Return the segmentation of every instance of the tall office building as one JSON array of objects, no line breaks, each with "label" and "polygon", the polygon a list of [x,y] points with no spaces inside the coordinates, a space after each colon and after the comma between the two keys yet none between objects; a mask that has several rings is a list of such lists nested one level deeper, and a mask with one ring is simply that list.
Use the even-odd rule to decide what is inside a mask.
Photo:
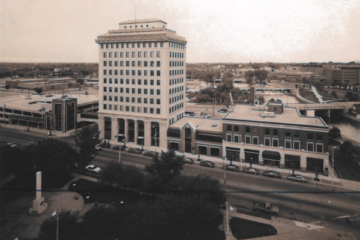
[{"label": "tall office building", "polygon": [[159,19],[144,19],[123,22],[119,23],[119,30],[111,30],[97,37],[96,41],[99,45],[99,129],[101,137],[108,140],[114,145],[124,142],[134,146],[143,146],[147,149],[154,147],[167,148],[167,127],[185,116],[184,115],[186,94],[185,79],[186,40],[174,31],[167,28],[167,23]]}]

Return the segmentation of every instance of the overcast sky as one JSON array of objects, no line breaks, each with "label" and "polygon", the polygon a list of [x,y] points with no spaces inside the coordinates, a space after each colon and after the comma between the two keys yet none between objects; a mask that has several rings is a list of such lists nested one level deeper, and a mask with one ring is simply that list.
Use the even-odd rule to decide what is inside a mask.
[{"label": "overcast sky", "polygon": [[187,39],[187,62],[287,62],[334,61],[347,62],[355,60],[360,62],[360,0],[302,0],[298,1],[282,0],[245,0],[120,0],[0,0],[0,61],[4,62],[98,62],[98,45],[94,42],[97,36],[110,30],[118,29],[118,22],[135,19],[135,7],[137,19],[152,18],[159,18],[168,22],[168,27]]}]

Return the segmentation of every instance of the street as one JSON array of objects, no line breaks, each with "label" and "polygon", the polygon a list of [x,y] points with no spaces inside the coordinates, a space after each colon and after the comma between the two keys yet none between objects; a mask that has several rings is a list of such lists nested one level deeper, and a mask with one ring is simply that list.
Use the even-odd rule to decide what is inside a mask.
[{"label": "street", "polygon": [[[307,183],[289,182],[284,175],[279,179],[268,178],[261,175],[256,175],[234,172],[226,172],[226,194],[230,205],[246,210],[250,210],[253,201],[267,201],[276,206],[279,206],[281,217],[309,223],[315,223],[322,226],[342,229],[346,227],[346,218],[350,218],[352,223],[348,227],[350,231],[355,231],[360,232],[360,192],[355,193],[336,185],[309,182]],[[33,141],[44,139],[45,136],[1,127],[0,130],[0,144],[11,142],[20,145],[24,145],[29,144]],[[216,164],[215,168],[200,167],[198,161],[193,164],[185,164],[183,174],[191,175],[206,174],[213,178],[218,179],[223,185],[224,173],[221,162]],[[121,161],[125,164],[131,164],[143,169],[145,165],[151,163],[151,158],[141,154],[133,154],[123,151],[121,153]],[[92,163],[103,169],[106,162],[112,160],[119,161],[119,151],[111,149],[101,149],[97,154]],[[71,146],[75,147],[75,143],[72,136],[59,139],[68,142]]]}]

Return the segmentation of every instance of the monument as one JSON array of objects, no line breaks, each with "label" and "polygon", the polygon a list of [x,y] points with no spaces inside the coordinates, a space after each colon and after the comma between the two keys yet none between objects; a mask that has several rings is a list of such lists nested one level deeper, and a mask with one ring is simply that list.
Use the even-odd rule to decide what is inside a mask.
[{"label": "monument", "polygon": [[36,173],[36,197],[33,202],[32,208],[29,209],[29,214],[34,215],[40,215],[44,213],[48,208],[48,204],[44,202],[44,199],[41,194],[42,182],[42,172],[40,171]]}]

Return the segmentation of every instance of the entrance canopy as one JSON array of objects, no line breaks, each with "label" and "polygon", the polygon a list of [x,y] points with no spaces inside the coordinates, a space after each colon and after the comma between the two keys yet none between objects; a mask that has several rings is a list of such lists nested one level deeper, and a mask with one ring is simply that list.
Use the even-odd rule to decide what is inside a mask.
[{"label": "entrance canopy", "polygon": [[281,160],[281,156],[279,152],[269,151],[263,151],[263,155],[262,153],[263,159],[272,160],[280,161]]}]

